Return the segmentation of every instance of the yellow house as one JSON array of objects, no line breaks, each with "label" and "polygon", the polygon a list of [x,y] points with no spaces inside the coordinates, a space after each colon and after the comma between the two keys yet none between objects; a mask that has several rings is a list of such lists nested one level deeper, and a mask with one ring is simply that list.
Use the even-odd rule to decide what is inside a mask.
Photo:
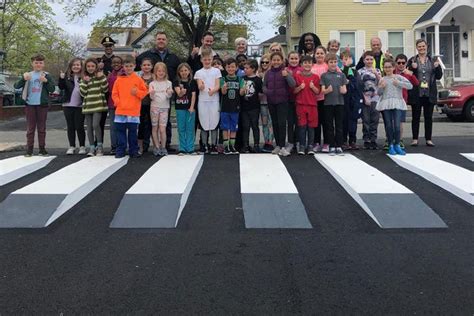
[{"label": "yellow house", "polygon": [[287,20],[287,41],[289,47],[297,49],[300,35],[306,32],[313,32],[317,34],[325,46],[330,39],[338,39],[341,43],[341,50],[348,46],[357,60],[362,55],[365,49],[370,49],[370,39],[376,35],[382,40],[382,50],[388,50],[394,55],[402,53],[410,57],[415,54],[415,40],[424,36],[430,44],[433,55],[443,55],[443,60],[448,74],[456,80],[474,80],[474,61],[473,56],[474,42],[474,0],[280,0],[280,3],[286,6]]}]

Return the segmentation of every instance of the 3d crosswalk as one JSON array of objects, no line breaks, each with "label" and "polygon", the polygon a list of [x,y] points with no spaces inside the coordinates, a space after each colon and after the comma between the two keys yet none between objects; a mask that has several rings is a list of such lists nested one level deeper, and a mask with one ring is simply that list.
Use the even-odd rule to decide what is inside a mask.
[{"label": "3d crosswalk", "polygon": [[[127,158],[117,159],[105,156],[82,159],[9,194],[0,204],[0,228],[40,228],[48,226],[79,202],[122,167],[127,167]],[[446,222],[414,192],[392,178],[353,155],[331,157],[323,154],[316,154],[313,159],[315,168],[323,167],[360,206],[378,226],[384,229],[399,228],[447,228]],[[188,200],[193,187],[197,183],[205,156],[167,156],[152,165],[126,192],[110,224],[111,228],[176,228],[180,218],[192,204]],[[229,160],[233,168],[238,168],[240,173],[240,191],[245,227],[249,229],[311,229],[315,223],[311,223],[299,191],[281,158],[270,154],[245,154],[239,156],[238,162]],[[421,176],[428,181],[440,187],[472,205],[474,193],[474,175],[472,171],[423,154],[409,154],[387,158],[394,166],[398,165]],[[4,189],[9,187],[8,183],[43,167],[55,158],[43,159],[15,157],[0,160],[0,175]],[[339,199],[336,192],[330,199]],[[235,205],[233,209],[240,209],[240,205]],[[473,154],[462,154],[467,158]]]}]

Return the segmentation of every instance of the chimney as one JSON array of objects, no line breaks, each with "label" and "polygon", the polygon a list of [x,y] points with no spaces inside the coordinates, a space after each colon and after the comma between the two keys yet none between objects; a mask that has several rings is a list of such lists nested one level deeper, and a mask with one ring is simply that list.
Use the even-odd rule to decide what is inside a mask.
[{"label": "chimney", "polygon": [[147,15],[146,13],[142,13],[141,16],[141,27],[143,28],[147,28]]}]

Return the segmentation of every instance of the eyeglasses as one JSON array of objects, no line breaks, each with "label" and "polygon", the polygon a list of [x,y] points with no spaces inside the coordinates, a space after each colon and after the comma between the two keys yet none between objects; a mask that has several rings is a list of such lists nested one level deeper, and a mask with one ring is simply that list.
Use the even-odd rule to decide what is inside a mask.
[{"label": "eyeglasses", "polygon": [[405,61],[401,61],[396,63],[399,65],[404,65],[407,63]]},{"label": "eyeglasses", "polygon": [[280,52],[280,49],[272,49],[271,52]]},{"label": "eyeglasses", "polygon": [[269,64],[269,61],[262,61],[261,64]]}]

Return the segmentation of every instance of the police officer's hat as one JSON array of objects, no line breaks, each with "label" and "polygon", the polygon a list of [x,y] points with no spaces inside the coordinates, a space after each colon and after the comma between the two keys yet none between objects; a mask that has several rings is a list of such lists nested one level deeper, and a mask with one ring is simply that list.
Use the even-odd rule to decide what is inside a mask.
[{"label": "police officer's hat", "polygon": [[114,45],[116,43],[110,36],[106,36],[102,39],[101,44],[105,46],[110,45]]}]

